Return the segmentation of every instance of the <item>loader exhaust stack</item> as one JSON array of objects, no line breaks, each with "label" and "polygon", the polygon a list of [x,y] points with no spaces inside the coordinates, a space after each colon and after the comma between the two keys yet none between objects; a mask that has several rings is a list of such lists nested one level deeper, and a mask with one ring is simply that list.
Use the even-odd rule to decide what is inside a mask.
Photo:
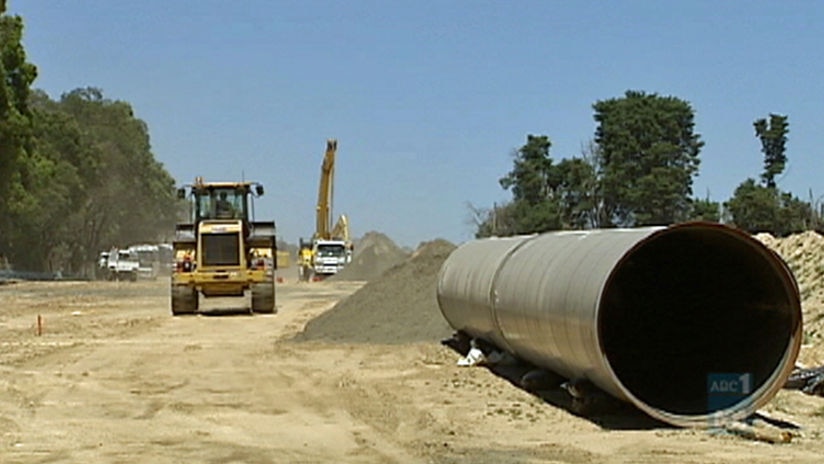
[{"label": "loader exhaust stack", "polygon": [[559,232],[530,236],[476,240],[461,245],[445,261],[439,275],[437,295],[442,314],[454,329],[490,342],[516,356],[571,379],[588,379],[611,395],[630,402],[651,416],[677,426],[712,426],[722,422],[744,418],[768,402],[786,382],[799,351],[802,334],[800,298],[794,276],[781,258],[756,240],[739,230],[717,224],[698,222],[665,227]]}]

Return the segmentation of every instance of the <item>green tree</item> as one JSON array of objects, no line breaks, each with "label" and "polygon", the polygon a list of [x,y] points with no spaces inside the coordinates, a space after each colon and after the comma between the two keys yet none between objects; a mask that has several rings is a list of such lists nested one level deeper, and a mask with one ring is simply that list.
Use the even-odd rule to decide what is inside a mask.
[{"label": "green tree", "polygon": [[561,227],[565,229],[585,229],[595,227],[597,223],[597,179],[595,169],[587,160],[580,158],[572,158],[562,160],[552,168],[549,180],[551,196],[559,204],[560,210]]},{"label": "green tree", "polygon": [[761,141],[764,158],[764,170],[761,176],[762,184],[758,185],[752,177],[739,185],[733,196],[725,205],[731,217],[731,221],[738,227],[751,233],[768,232],[778,236],[782,236],[818,227],[820,221],[812,203],[804,202],[790,193],[779,190],[774,179],[783,172],[787,161],[786,144],[789,127],[787,116],[770,114],[770,120],[758,119],[753,124],[756,135]]},{"label": "green tree", "polygon": [[469,223],[475,227],[475,238],[481,238],[495,236],[508,236],[515,235],[518,228],[513,214],[514,208],[512,202],[508,202],[502,205],[495,204],[490,208],[485,208],[477,207],[469,202],[468,207],[470,214]]},{"label": "green tree", "polygon": [[82,88],[63,95],[58,105],[61,111],[74,118],[82,129],[87,150],[80,164],[87,196],[77,209],[80,242],[73,249],[72,258],[74,265],[91,262],[98,251],[111,246],[122,246],[136,242],[155,241],[167,237],[173,231],[178,204],[174,194],[174,180],[151,153],[148,129],[145,122],[135,117],[131,106],[127,102],[107,100],[97,88]]},{"label": "green tree", "polygon": [[16,192],[25,191],[25,187],[21,184],[24,180],[20,171],[21,158],[24,157],[31,141],[30,113],[27,104],[30,87],[37,74],[35,66],[27,62],[25,51],[22,45],[23,21],[20,17],[6,14],[6,0],[0,0],[0,255],[11,253],[11,244],[9,238],[9,233],[13,225],[9,217],[9,208]]},{"label": "green tree", "polygon": [[543,232],[550,230],[591,228],[597,224],[597,181],[595,167],[585,158],[562,159],[556,165],[550,155],[551,142],[547,136],[528,135],[526,144],[513,154],[513,169],[499,181],[504,189],[511,190],[513,197],[512,201],[502,205],[496,205],[491,209],[482,209],[469,205],[471,221],[476,227],[476,237],[495,236]]},{"label": "green tree", "polygon": [[600,101],[594,104],[596,127],[595,142],[598,146],[600,187],[603,198],[603,226],[615,225],[622,226],[667,224],[688,219],[691,209],[692,181],[698,170],[700,149],[703,145],[698,134],[694,132],[693,111],[689,103],[674,97],[663,97],[638,91],[627,91],[624,97]]},{"label": "green tree", "polygon": [[81,131],[75,120],[68,115],[56,111],[56,106],[43,91],[33,91],[30,101],[34,139],[20,170],[25,173],[26,189],[17,193],[9,213],[15,226],[10,232],[15,251],[13,258],[16,266],[22,269],[55,271],[68,269],[68,260],[77,229],[76,205],[82,204],[86,197],[85,187],[82,177],[85,173],[84,164],[89,158],[88,153],[89,148],[83,144]]},{"label": "green tree", "polygon": [[716,222],[720,222],[721,218],[721,212],[720,203],[710,200],[709,197],[705,199],[694,199],[692,202],[692,207],[690,216],[690,220]]},{"label": "green tree", "polygon": [[513,169],[505,176],[499,180],[500,184],[505,190],[511,189],[515,202],[523,201],[531,205],[539,204],[546,199],[548,192],[548,181],[552,165],[552,160],[549,153],[550,152],[551,142],[547,136],[540,136],[528,135],[526,144],[519,149],[513,156]]},{"label": "green tree", "polygon": [[151,153],[147,126],[134,116],[131,106],[127,102],[106,100],[99,89],[87,88],[66,93],[59,101],[53,101],[42,91],[32,92],[29,100],[32,139],[18,158],[15,179],[10,188],[6,213],[11,225],[4,236],[8,244],[9,256],[18,269],[62,271],[69,273],[89,273],[97,253],[112,246],[125,246],[138,242],[153,242],[171,236],[179,204],[174,195],[174,181]]},{"label": "green tree", "polygon": [[512,204],[507,207],[507,213],[511,218],[514,225],[512,232],[516,234],[541,232],[560,228],[562,224],[558,200],[550,195],[551,189],[550,180],[555,173],[550,153],[551,142],[547,136],[540,136],[528,135],[526,144],[514,154],[513,169],[499,181],[503,188],[512,191],[513,197]]},{"label": "green tree", "polygon": [[765,187],[756,183],[755,179],[749,178],[738,186],[734,192],[733,196],[725,205],[726,210],[728,211],[735,226],[750,233],[768,232],[775,233],[775,226],[779,216],[779,206],[777,193],[774,189]]},{"label": "green tree", "polygon": [[784,170],[787,159],[785,152],[786,148],[787,136],[789,130],[788,117],[771,113],[769,122],[765,119],[758,119],[753,123],[756,136],[760,139],[764,156],[764,171],[761,177],[767,187],[772,188],[776,187],[775,177],[781,174]]},{"label": "green tree", "polygon": [[152,154],[147,125],[135,116],[127,102],[106,100],[99,89],[87,88],[69,92],[56,103],[43,92],[30,90],[38,70],[28,62],[22,45],[23,21],[19,16],[6,15],[6,0],[0,0],[0,255],[7,256],[19,269],[80,271],[92,261],[100,249],[113,245],[123,246],[140,241],[152,241],[171,235],[178,207],[174,194],[174,181]]},{"label": "green tree", "polygon": [[751,233],[767,232],[777,236],[784,236],[806,230],[815,227],[816,222],[814,212],[810,204],[801,200],[786,192],[782,192],[776,189],[757,184],[754,179],[749,178],[736,189],[733,196],[725,205],[735,226]]},{"label": "green tree", "polygon": [[810,203],[804,201],[794,196],[788,192],[779,192],[780,207],[777,226],[775,232],[777,235],[784,236],[816,228],[818,223],[815,213]]}]

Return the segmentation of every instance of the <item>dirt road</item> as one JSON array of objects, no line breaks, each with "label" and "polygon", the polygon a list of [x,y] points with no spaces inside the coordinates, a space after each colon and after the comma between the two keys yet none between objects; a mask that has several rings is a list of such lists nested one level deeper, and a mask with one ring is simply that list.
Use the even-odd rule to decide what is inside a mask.
[{"label": "dirt road", "polygon": [[[560,398],[554,403],[527,393],[483,368],[456,368],[457,355],[434,340],[430,343],[393,345],[298,342],[290,339],[311,319],[360,287],[358,282],[288,283],[278,285],[279,313],[270,317],[229,314],[173,318],[168,313],[168,281],[131,283],[22,283],[0,286],[0,463],[70,463],[85,462],[198,463],[431,462],[438,463],[733,462],[750,463],[819,462],[824,452],[824,401],[795,392],[782,392],[769,409],[799,422],[806,428],[790,445],[771,445],[724,434],[671,428],[624,409],[586,418],[573,415]],[[210,301],[207,308],[223,309],[241,302],[234,300]],[[37,314],[43,316],[42,336],[36,336]]]}]

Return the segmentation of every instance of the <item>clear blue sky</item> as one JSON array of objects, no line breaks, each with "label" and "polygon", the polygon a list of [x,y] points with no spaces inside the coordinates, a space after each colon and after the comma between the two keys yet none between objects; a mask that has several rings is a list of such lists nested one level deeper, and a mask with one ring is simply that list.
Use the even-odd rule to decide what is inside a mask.
[{"label": "clear blue sky", "polygon": [[696,113],[696,130],[705,142],[700,173],[693,186],[696,195],[724,202],[742,180],[760,175],[763,159],[751,122],[772,112],[789,115],[788,166],[778,186],[803,198],[824,195],[824,1],[418,1],[88,0],[8,0],[10,11],[24,16],[26,52],[40,72],[35,84],[54,98],[77,87],[102,87],[105,97],[128,101],[149,127],[154,154],[181,184],[199,175],[214,180],[252,179],[263,182],[269,191],[257,205],[259,218],[275,218],[282,237],[291,243],[312,234],[320,164],[327,138],[339,139],[334,213],[348,213],[355,236],[377,229],[407,247],[439,237],[458,242],[471,238],[467,201],[482,207],[510,198],[497,182],[512,166],[511,153],[525,142],[527,134],[545,134],[551,138],[553,159],[577,156],[594,134],[593,102],[623,95],[628,89],[675,96],[690,102]]}]

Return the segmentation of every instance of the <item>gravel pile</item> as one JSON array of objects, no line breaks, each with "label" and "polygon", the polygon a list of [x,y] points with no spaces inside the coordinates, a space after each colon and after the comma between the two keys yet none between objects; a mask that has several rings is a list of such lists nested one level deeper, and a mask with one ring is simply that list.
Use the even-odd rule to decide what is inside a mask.
[{"label": "gravel pile", "polygon": [[812,231],[808,231],[783,238],[778,238],[766,233],[759,233],[754,237],[779,254],[787,263],[791,269],[798,283],[801,296],[804,321],[804,329],[806,336],[806,342],[809,346],[802,354],[806,361],[817,365],[824,362],[824,236]]},{"label": "gravel pile", "polygon": [[437,342],[452,335],[452,330],[441,314],[436,299],[437,276],[443,262],[455,247],[452,243],[439,239],[421,244],[411,257],[383,273],[380,277],[370,281],[349,297],[307,324],[303,332],[297,335],[296,340],[316,340],[357,343],[399,344],[426,341]]},{"label": "gravel pile", "polygon": [[369,232],[357,243],[352,261],[340,272],[329,279],[348,281],[370,281],[380,276],[387,270],[405,261],[409,255],[395,244],[390,238],[380,232]]}]

